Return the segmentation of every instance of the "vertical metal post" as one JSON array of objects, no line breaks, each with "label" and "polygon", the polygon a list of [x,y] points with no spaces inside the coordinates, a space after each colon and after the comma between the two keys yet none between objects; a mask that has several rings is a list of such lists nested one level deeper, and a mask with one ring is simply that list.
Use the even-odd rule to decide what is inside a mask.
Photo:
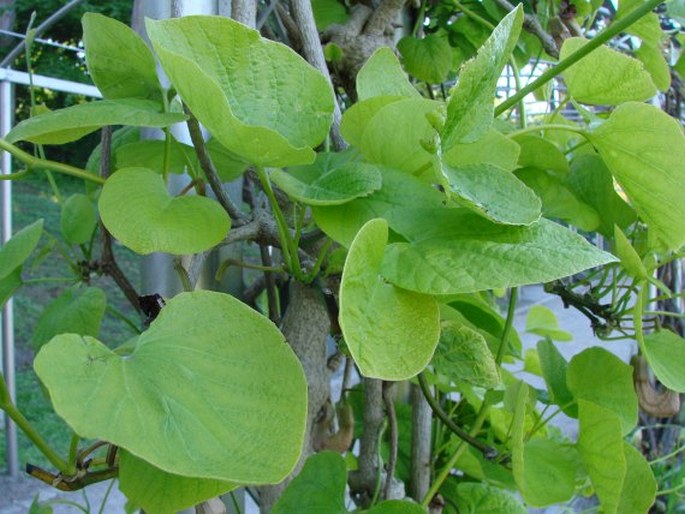
[{"label": "vertical metal post", "polygon": [[[2,370],[12,401],[16,401],[13,307],[13,302],[11,297],[5,305],[2,312]],[[0,81],[0,137],[8,133],[12,125],[14,109],[14,85],[8,81]],[[12,219],[11,180],[3,180],[0,184],[0,206],[2,210],[1,234],[3,246],[12,236]],[[17,436],[16,425],[5,415],[5,424],[7,471],[10,476],[17,476],[19,471]],[[11,155],[7,152],[3,152],[1,158],[2,174],[11,174]]]}]

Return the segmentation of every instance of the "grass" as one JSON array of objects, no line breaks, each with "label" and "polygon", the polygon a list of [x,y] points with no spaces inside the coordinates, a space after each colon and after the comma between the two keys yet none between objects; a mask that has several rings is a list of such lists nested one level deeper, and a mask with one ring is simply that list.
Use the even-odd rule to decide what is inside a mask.
[{"label": "grass", "polygon": [[[31,367],[33,356],[33,332],[42,310],[70,284],[64,283],[24,285],[14,297],[15,342],[17,375],[17,405],[43,436],[59,453],[66,456],[72,432],[53,411],[48,399]],[[39,175],[34,175],[27,179],[13,183],[13,226],[15,232],[39,218],[43,218],[45,222],[45,231],[58,238],[60,234],[60,205],[45,178]],[[24,279],[71,276],[68,261],[54,249],[45,258],[26,266],[23,275]],[[126,315],[138,325],[138,316],[113,281],[107,277],[93,276],[90,284],[102,288],[106,293],[108,304]],[[111,345],[125,341],[133,335],[130,328],[121,320],[107,312],[100,328],[99,339]],[[139,283],[139,257],[115,243],[114,251],[120,266],[135,286]],[[21,432],[19,438],[19,454],[21,466],[29,463],[50,469],[50,464]],[[66,198],[72,194],[85,192],[82,181],[60,176],[56,178],[62,197]],[[0,427],[0,470],[5,462],[5,446],[4,427]],[[39,248],[50,240],[43,236]],[[75,256],[79,256],[79,248],[71,248]]]}]

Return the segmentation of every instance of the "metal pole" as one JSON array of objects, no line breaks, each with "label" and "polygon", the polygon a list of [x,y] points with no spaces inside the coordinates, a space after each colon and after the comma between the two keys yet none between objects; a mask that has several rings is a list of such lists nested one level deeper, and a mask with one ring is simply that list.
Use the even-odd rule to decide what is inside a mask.
[{"label": "metal pole", "polygon": [[[10,298],[6,303],[2,312],[2,363],[3,373],[12,401],[16,401],[15,360],[14,349],[13,300]],[[11,128],[14,108],[13,84],[8,81],[1,81],[0,86],[0,136],[7,134]],[[0,202],[2,211],[1,232],[3,245],[9,240],[12,234],[12,226],[11,181],[3,180],[0,184]],[[19,468],[16,425],[5,415],[5,425],[7,468],[8,474],[13,477],[18,476]],[[11,155],[7,152],[3,152],[1,159],[2,173],[7,174],[11,173]]]}]

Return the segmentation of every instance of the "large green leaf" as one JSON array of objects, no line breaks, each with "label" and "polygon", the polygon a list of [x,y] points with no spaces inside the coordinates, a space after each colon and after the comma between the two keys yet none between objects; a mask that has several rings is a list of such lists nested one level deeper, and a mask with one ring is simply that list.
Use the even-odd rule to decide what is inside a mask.
[{"label": "large green leaf", "polygon": [[272,171],[270,177],[275,184],[293,198],[308,205],[337,205],[346,203],[356,198],[367,196],[382,186],[382,177],[380,171],[375,166],[358,162],[352,162],[328,171],[309,183],[304,182],[290,174],[278,169]]},{"label": "large green leaf", "polygon": [[23,121],[14,127],[6,136],[7,142],[28,141],[39,144],[62,144],[74,141],[104,126],[113,125],[121,125],[151,127],[164,127],[186,120],[185,115],[178,113],[164,113],[160,103],[152,101],[139,99],[117,99],[96,101],[80,104],[54,111],[43,113]]},{"label": "large green leaf", "polygon": [[579,435],[577,447],[600,502],[604,512],[608,514],[625,514],[617,510],[620,500],[624,480],[626,476],[627,468],[622,431],[621,420],[614,411],[600,406],[592,402],[581,399],[579,403]]},{"label": "large green leaf", "polygon": [[585,154],[577,157],[573,160],[570,171],[566,179],[566,184],[574,195],[584,203],[590,206],[600,216],[599,232],[607,237],[613,237],[615,224],[624,229],[636,220],[636,213],[616,192],[611,174],[600,157],[594,154]]},{"label": "large green leaf", "polygon": [[38,244],[43,230],[43,220],[40,219],[25,227],[13,235],[0,249],[0,279],[4,278],[10,275],[17,269],[21,267],[31,254]]},{"label": "large green leaf", "polygon": [[533,134],[523,134],[512,138],[520,147],[520,152],[518,161],[519,167],[530,167],[553,171],[560,175],[565,175],[569,169],[569,165],[565,156],[554,143],[549,140]]},{"label": "large green leaf", "polygon": [[193,113],[224,146],[248,162],[262,166],[285,166],[313,162],[315,155],[311,147],[317,146],[326,137],[332,118],[334,101],[331,87],[322,75],[287,46],[260,38],[258,32],[225,17],[189,16],[159,21],[146,20],[147,31],[164,69],[175,88]]},{"label": "large green leaf", "polygon": [[529,227],[494,224],[472,213],[457,209],[405,209],[394,211],[389,218],[391,228],[412,242],[406,243],[393,243],[387,248],[382,269],[383,275],[391,282],[406,289],[427,294],[454,294],[549,281],[617,260],[613,256],[592,246],[580,236],[559,225],[544,219]]},{"label": "large green leaf", "polygon": [[523,8],[516,6],[498,25],[480,49],[476,58],[466,63],[461,69],[457,86],[451,92],[447,109],[447,118],[442,134],[442,143],[443,151],[448,151],[455,143],[468,143],[478,140],[490,127],[493,120],[495,90],[503,68],[510,56],[518,39],[523,20]]},{"label": "large green leaf", "polygon": [[[575,99],[583,103],[597,105],[616,105],[628,101],[644,101],[656,95],[657,91],[649,73],[645,71],[642,63],[638,60],[618,52],[605,46],[600,46],[564,72],[565,80],[570,95]],[[560,51],[559,60],[564,59],[584,46],[589,41],[583,38],[575,37],[565,40]]]},{"label": "large green leaf", "polygon": [[[370,162],[387,166],[414,174],[418,174],[431,168],[435,155],[425,149],[425,143],[432,140],[436,133],[426,117],[430,113],[436,111],[440,105],[437,101],[418,99],[404,99],[396,102],[392,102],[380,109],[367,125],[363,133],[360,143],[359,148],[363,156]],[[392,127],[392,137],[388,137],[389,133],[389,127]]]},{"label": "large green leaf", "polygon": [[125,245],[141,255],[157,251],[181,255],[203,251],[213,247],[225,237],[230,227],[230,219],[221,206],[215,201],[204,197],[194,196],[170,197],[160,175],[144,168],[126,168],[118,171],[109,177],[103,188],[99,201],[99,208],[102,220],[106,228]]},{"label": "large green leaf", "polygon": [[647,359],[652,370],[661,383],[673,390],[678,392],[685,393],[685,340],[670,330],[665,329],[644,336],[644,352]]},{"label": "large green leaf", "polygon": [[499,385],[500,377],[494,357],[482,335],[478,332],[468,327],[453,321],[447,321],[442,323],[439,343],[432,361],[436,371],[455,381],[464,381],[483,388],[492,389]]},{"label": "large green leaf", "polygon": [[685,183],[685,138],[679,122],[656,107],[645,104],[630,102],[616,108],[605,122],[589,134],[592,143],[598,150],[609,169],[628,196],[642,218],[669,248],[678,250],[685,240],[685,189],[673,185]]},{"label": "large green leaf", "polygon": [[86,61],[91,79],[102,93],[104,97],[113,99],[134,97],[161,100],[161,86],[157,76],[155,59],[146,43],[127,25],[117,20],[95,13],[87,13],[82,17],[83,33],[83,41],[86,52]]},{"label": "large green leaf", "polygon": [[428,364],[436,347],[440,333],[439,312],[437,302],[431,297],[402,290],[386,282],[379,272],[388,236],[387,222],[382,219],[374,219],[365,224],[352,242],[344,267],[340,289],[340,323],[346,344],[362,375],[387,380],[403,380],[415,376]]},{"label": "large green leaf", "polygon": [[338,453],[322,452],[313,455],[308,458],[302,470],[290,483],[272,509],[273,514],[290,514],[294,513],[303,514],[347,514],[344,495],[347,476],[347,472],[344,459]]},{"label": "large green leaf", "polygon": [[61,232],[66,241],[73,244],[86,244],[91,238],[97,225],[97,218],[96,209],[94,203],[87,195],[78,193],[69,197],[62,205],[60,218]]},{"label": "large green leaf", "polygon": [[348,143],[357,147],[361,146],[363,138],[363,134],[367,126],[380,110],[391,103],[408,99],[403,96],[385,95],[383,96],[375,96],[371,98],[357,102],[344,112],[341,122],[341,133]]},{"label": "large green leaf", "polygon": [[632,377],[632,368],[610,352],[600,347],[591,347],[573,357],[568,367],[567,376],[568,387],[576,399],[592,402],[599,407],[610,410],[617,416],[621,423],[623,434],[627,434],[637,424],[638,414],[638,400],[634,389]]},{"label": "large green leaf", "polygon": [[425,514],[426,510],[421,506],[415,503],[409,501],[397,500],[387,500],[379,503],[369,510],[364,512],[367,514]]},{"label": "large green leaf", "polygon": [[556,316],[552,310],[542,305],[533,305],[528,311],[526,318],[526,332],[535,334],[558,341],[570,341],[574,338],[570,333],[559,329],[558,321]]},{"label": "large green leaf", "polygon": [[405,67],[410,74],[420,80],[435,84],[443,83],[452,67],[453,61],[452,49],[446,37],[436,34],[430,34],[421,39],[411,36],[404,37],[397,44],[397,48],[402,56]]},{"label": "large green leaf", "polygon": [[415,98],[421,96],[409,81],[392,49],[388,47],[381,47],[374,52],[357,74],[356,81],[356,88],[358,99],[362,101],[369,98],[380,96],[397,96]]},{"label": "large green leaf", "polygon": [[312,0],[311,3],[316,24],[319,31],[322,32],[330,25],[335,23],[343,25],[349,18],[349,14],[346,5],[338,0]]},{"label": "large green leaf", "polygon": [[443,164],[453,167],[459,167],[476,164],[489,164],[510,171],[516,167],[521,149],[518,143],[492,128],[481,137],[472,143],[454,144],[442,157]]},{"label": "large green leaf", "polygon": [[354,200],[345,204],[337,206],[313,207],[314,218],[318,226],[330,237],[345,246],[349,246],[352,240],[363,225],[371,219],[386,216],[390,210],[397,207],[412,206],[425,206],[440,207],[445,199],[444,195],[428,184],[408,174],[390,168],[380,167],[382,178],[382,187],[367,197]]},{"label": "large green leaf", "polygon": [[649,463],[646,461],[644,456],[635,448],[628,443],[624,441],[623,446],[624,455],[626,462],[626,474],[624,479],[620,501],[616,512],[620,514],[625,513],[641,513],[648,512],[650,508],[654,503],[657,489],[657,483]]},{"label": "large green leaf", "polygon": [[541,202],[537,195],[511,172],[488,164],[475,164],[456,168],[443,165],[443,173],[448,179],[451,191],[457,194],[464,205],[488,219],[496,223],[512,225],[531,225],[540,219],[541,213]]},{"label": "large green leaf", "polygon": [[270,321],[229,295],[206,291],[181,294],[170,300],[148,330],[134,340],[130,352],[111,350],[95,339],[71,334],[58,336],[42,348],[34,362],[36,372],[49,391],[55,410],[80,436],[109,441],[167,472],[180,475],[246,483],[278,483],[291,471],[299,457],[305,428],[307,388],[301,365],[279,331]]},{"label": "large green leaf", "polygon": [[33,337],[34,348],[38,350],[56,335],[67,333],[92,336],[96,337],[99,332],[101,323],[106,307],[106,296],[102,289],[95,287],[80,288],[76,286],[66,290],[58,297],[49,304],[41,314],[36,325]]},{"label": "large green leaf", "polygon": [[508,491],[499,487],[480,482],[462,482],[457,487],[457,497],[449,497],[455,504],[459,505],[459,514],[527,514],[528,510],[519,501],[519,500]]},{"label": "large green leaf", "polygon": [[163,471],[122,449],[119,454],[119,488],[133,504],[142,508],[148,514],[166,514],[179,511],[234,489],[236,484],[224,481],[176,475]]}]

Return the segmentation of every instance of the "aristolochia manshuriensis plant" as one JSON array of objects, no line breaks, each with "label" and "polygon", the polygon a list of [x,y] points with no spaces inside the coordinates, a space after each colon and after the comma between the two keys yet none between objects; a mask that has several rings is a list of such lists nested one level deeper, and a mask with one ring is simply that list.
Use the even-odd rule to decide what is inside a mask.
[{"label": "aristolochia manshuriensis plant", "polygon": [[[364,377],[390,382],[417,378],[435,414],[432,486],[418,502],[389,500],[380,476],[393,475],[408,481],[411,414],[398,405],[390,429],[396,442],[378,452],[393,465],[381,474],[364,507],[373,513],[422,513],[439,492],[447,503],[446,512],[510,513],[566,501],[589,485],[607,513],[645,512],[654,501],[656,486],[648,463],[624,438],[636,428],[638,408],[631,367],[600,347],[589,348],[567,363],[553,341],[568,340],[551,313],[539,307],[529,316],[529,330],[542,338],[525,367],[544,378],[544,388],[532,388],[501,365],[521,359],[521,342],[512,327],[517,285],[542,283],[587,314],[601,336],[617,331],[635,340],[657,378],[669,389],[685,393],[685,342],[673,332],[643,326],[652,282],[664,297],[672,293],[652,277],[657,266],[676,258],[685,238],[685,140],[678,122],[645,101],[657,93],[654,53],[645,56],[656,19],[655,1],[622,7],[618,17],[592,41],[569,37],[562,45],[559,64],[503,104],[495,105],[497,81],[507,63],[526,62],[537,51],[532,36],[522,37],[523,10],[519,7],[505,15],[493,3],[462,18],[486,33],[478,50],[458,71],[456,84],[445,101],[424,98],[409,80],[395,54],[386,47],[375,52],[357,75],[357,101],[345,111],[340,129],[350,148],[337,152],[321,150],[333,118],[335,97],[326,79],[292,51],[227,18],[197,16],[146,23],[154,54],[130,28],[99,15],[84,16],[84,38],[89,72],[105,99],[35,116],[18,124],[0,144],[29,167],[68,173],[90,183],[87,193],[70,196],[62,205],[62,236],[69,251],[82,253],[99,229],[139,254],[200,255],[228,242],[253,241],[281,248],[276,268],[303,284],[318,284],[343,270],[339,290],[327,299],[339,305],[340,346]],[[244,485],[278,484],[298,463],[306,429],[307,381],[302,366],[275,324],[231,295],[191,290],[170,299],[146,330],[117,347],[96,340],[107,299],[100,288],[73,286],[47,308],[37,328],[35,368],[57,412],[75,432],[68,457],[49,447],[13,404],[2,382],[0,404],[55,465],[54,484],[72,490],[115,475],[129,500],[151,514],[172,512]],[[347,466],[338,454],[323,452],[310,458],[273,509],[279,513],[346,513]],[[563,72],[569,96],[586,118],[578,124],[554,112],[525,127],[525,112],[518,127],[498,116]],[[452,69],[454,51],[443,29],[421,40],[411,35],[400,44],[406,69],[423,80],[440,83]],[[41,241],[41,220],[19,231],[0,251],[0,289],[3,301],[21,286],[23,265]],[[13,145],[18,142],[62,145],[102,128],[104,138],[89,170],[36,158]],[[538,406],[579,419],[579,438],[574,442],[556,436],[538,410]],[[638,31],[645,49],[640,60],[600,45],[624,30]],[[221,190],[221,184],[244,174],[252,189],[251,211],[242,210]],[[110,448],[107,457],[91,464],[80,440],[103,440]],[[559,279],[588,270],[589,295],[581,296]],[[170,173],[187,173],[190,184],[182,194],[170,197],[166,183]],[[598,249],[566,225],[612,240],[613,254]],[[131,127],[163,127],[164,141],[138,141]],[[187,120],[195,148],[175,140],[168,127]],[[507,317],[500,316],[492,294],[512,287]],[[155,54],[172,85],[164,90],[155,73]],[[193,290],[194,271],[179,268],[185,285]],[[580,104],[612,106],[600,117]],[[211,140],[203,143],[198,121],[211,133]],[[352,391],[347,404],[363,404]],[[598,302],[612,292],[612,304]],[[217,200],[204,194],[209,184]]]}]

